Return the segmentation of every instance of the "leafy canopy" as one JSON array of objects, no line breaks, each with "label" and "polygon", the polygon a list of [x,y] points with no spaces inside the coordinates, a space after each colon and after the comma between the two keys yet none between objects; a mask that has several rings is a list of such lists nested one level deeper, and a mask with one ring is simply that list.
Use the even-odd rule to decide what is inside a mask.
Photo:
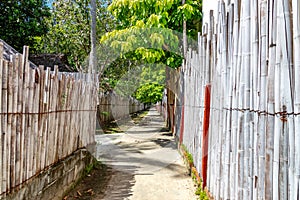
[{"label": "leafy canopy", "polygon": [[34,38],[36,36],[43,36],[47,31],[47,26],[45,22],[45,18],[50,16],[49,9],[46,5],[45,0],[2,0],[0,3],[0,37],[9,44],[13,46],[17,50],[21,52],[24,45],[34,46],[35,41]]},{"label": "leafy canopy", "polygon": [[[83,64],[90,52],[90,4],[90,0],[53,0],[52,3],[51,15],[46,22],[48,27],[48,33],[43,37],[36,37],[36,45],[37,53],[62,53],[67,55],[69,63],[77,70],[85,70]],[[99,38],[100,37],[107,32],[113,30],[115,27],[115,21],[112,16],[107,10],[110,0],[96,0],[97,8],[96,12],[97,28],[96,32]]]},{"label": "leafy canopy", "polygon": [[[201,1],[191,1],[187,0],[183,6],[180,0],[163,0],[159,1],[155,0],[113,0],[112,4],[107,8],[117,20],[119,24],[116,29],[106,34],[101,38],[100,42],[114,50],[113,57],[120,56],[115,60],[120,62],[125,71],[127,67],[121,60],[130,60],[130,64],[153,63],[160,63],[173,68],[180,66],[182,62],[182,42],[183,20],[187,20],[187,33],[191,38],[196,38],[201,26]],[[133,96],[142,101],[147,102],[156,102],[162,98],[163,85],[152,82],[148,82],[142,81],[141,86],[134,92]],[[115,69],[120,72],[120,66],[116,61],[106,70],[113,74]],[[141,80],[154,73],[152,69],[141,74]],[[161,77],[166,76],[163,73]]]}]

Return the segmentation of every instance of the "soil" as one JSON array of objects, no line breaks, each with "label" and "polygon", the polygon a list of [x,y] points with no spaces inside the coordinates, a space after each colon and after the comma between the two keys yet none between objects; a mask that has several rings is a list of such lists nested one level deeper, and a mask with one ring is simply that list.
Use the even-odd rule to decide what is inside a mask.
[{"label": "soil", "polygon": [[73,188],[69,193],[68,195],[64,197],[64,200],[83,200],[98,199],[102,199],[104,195],[107,186],[110,179],[115,172],[113,172],[112,168],[111,168],[106,165],[98,163],[100,164],[96,165],[92,171],[80,181],[80,183]]}]

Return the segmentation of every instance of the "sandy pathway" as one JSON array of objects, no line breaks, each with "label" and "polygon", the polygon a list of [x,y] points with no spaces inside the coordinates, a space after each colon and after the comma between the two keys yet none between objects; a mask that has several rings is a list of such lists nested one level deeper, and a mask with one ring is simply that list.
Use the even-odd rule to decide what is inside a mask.
[{"label": "sandy pathway", "polygon": [[155,109],[151,109],[148,114],[139,124],[128,129],[126,133],[106,135],[96,135],[97,147],[96,157],[102,162],[110,167],[112,171],[112,175],[108,182],[105,192],[100,196],[92,199],[120,200],[124,199],[137,200],[191,200],[197,199],[193,182],[178,152],[173,138],[164,128],[164,122]]}]

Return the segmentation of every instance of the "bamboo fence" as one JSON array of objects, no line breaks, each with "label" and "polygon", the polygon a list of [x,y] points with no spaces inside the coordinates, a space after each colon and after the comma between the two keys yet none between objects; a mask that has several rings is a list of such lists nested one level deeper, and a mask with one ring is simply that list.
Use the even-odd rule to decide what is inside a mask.
[{"label": "bamboo fence", "polygon": [[8,193],[15,189],[22,187],[22,185],[45,169],[71,154],[78,149],[83,148],[94,142],[94,137],[96,125],[96,113],[98,84],[95,77],[83,74],[69,74],[59,73],[57,66],[53,73],[50,69],[44,70],[43,66],[33,69],[29,67],[28,54],[28,47],[24,48],[23,56],[20,54],[12,55],[10,61],[3,59],[3,44],[0,43],[0,130],[0,199]]},{"label": "bamboo fence", "polygon": [[[203,32],[199,34],[197,51],[189,50],[185,64],[181,69],[184,86],[183,90],[175,95],[179,98],[183,95],[184,103],[184,111],[182,116],[184,123],[177,121],[175,122],[182,125],[183,133],[183,138],[182,142],[193,155],[195,165],[202,176],[208,173],[204,181],[208,189],[216,199],[299,199],[300,193],[300,4],[298,0],[235,0],[230,4],[226,6],[224,1],[219,1],[218,13],[210,13],[210,23],[204,25]],[[206,91],[210,86],[210,105],[206,103]],[[205,133],[206,123],[209,123],[209,132]],[[205,114],[208,108],[210,109],[209,120]],[[205,151],[205,146],[208,142],[208,147]],[[207,159],[207,169],[205,163]]]},{"label": "bamboo fence", "polygon": [[97,117],[99,121],[101,124],[125,118],[130,117],[130,114],[144,110],[149,107],[149,106],[131,97],[123,97],[113,92],[111,92],[106,94],[102,93],[99,94],[99,101]]}]

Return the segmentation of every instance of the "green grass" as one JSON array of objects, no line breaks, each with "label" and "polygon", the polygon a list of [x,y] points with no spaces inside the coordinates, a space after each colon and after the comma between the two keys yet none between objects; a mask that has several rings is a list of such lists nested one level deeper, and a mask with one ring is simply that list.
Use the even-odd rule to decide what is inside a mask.
[{"label": "green grass", "polygon": [[[205,190],[203,189],[202,188],[202,182],[199,177],[199,181],[196,173],[198,173],[194,167],[195,170],[191,169],[190,170],[191,176],[197,187],[195,194],[199,196],[199,200],[208,200],[210,199],[207,194]],[[193,168],[194,164],[193,157],[191,153],[190,153],[185,145],[181,144],[181,148],[183,152],[185,159],[185,161],[189,163],[190,167]]]}]

